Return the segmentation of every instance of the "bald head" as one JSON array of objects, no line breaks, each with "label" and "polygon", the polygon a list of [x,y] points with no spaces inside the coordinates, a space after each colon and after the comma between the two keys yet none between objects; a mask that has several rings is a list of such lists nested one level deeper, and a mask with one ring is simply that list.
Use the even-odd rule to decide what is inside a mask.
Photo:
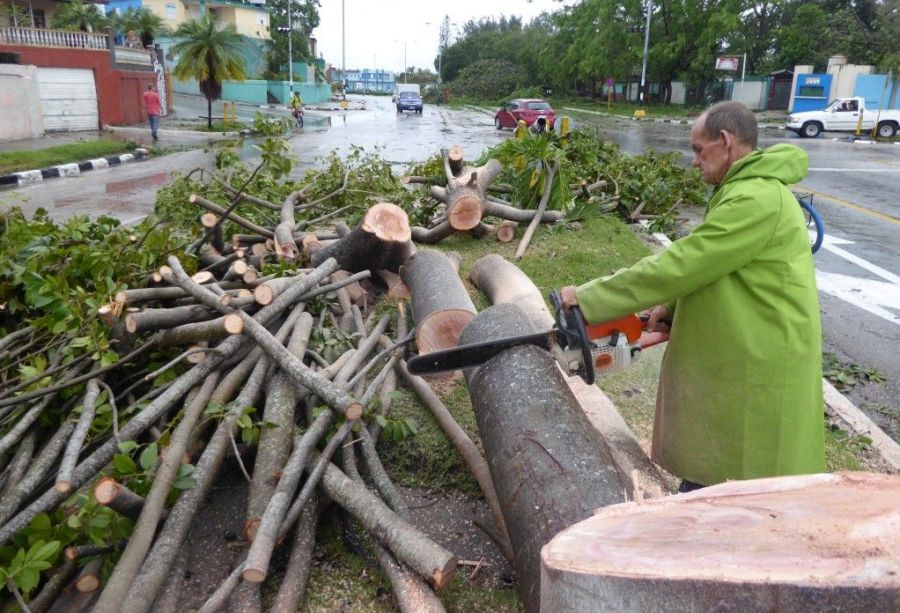
[{"label": "bald head", "polygon": [[757,148],[758,138],[758,130],[756,118],[750,109],[740,102],[730,101],[724,101],[716,104],[709,108],[701,117],[704,135],[709,139],[716,139],[723,129],[732,134],[738,142],[752,149]]}]

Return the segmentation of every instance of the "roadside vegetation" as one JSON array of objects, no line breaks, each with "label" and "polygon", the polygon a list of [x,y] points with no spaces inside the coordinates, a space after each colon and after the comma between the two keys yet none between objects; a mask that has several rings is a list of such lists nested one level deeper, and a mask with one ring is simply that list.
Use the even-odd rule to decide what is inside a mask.
[{"label": "roadside vegetation", "polygon": [[0,175],[20,171],[44,168],[50,166],[85,161],[91,159],[128,152],[136,148],[136,144],[115,140],[102,139],[93,141],[86,141],[57,146],[39,150],[22,150],[0,153]]},{"label": "roadside vegetation", "polygon": [[[787,0],[783,2],[750,3],[739,0],[719,0],[703,3],[675,0],[653,4],[647,68],[647,80],[660,86],[649,93],[649,101],[667,103],[671,98],[673,80],[687,83],[688,104],[704,104],[720,95],[722,72],[715,69],[716,56],[746,53],[746,75],[765,75],[780,69],[792,70],[796,64],[811,64],[821,72],[830,56],[842,52],[851,63],[875,65],[882,74],[900,68],[900,25],[895,3],[841,0]],[[640,2],[619,3],[612,0],[586,0],[542,15],[527,24],[517,17],[487,18],[462,24],[460,35],[443,50],[440,76],[452,98],[466,97],[493,100],[516,97],[533,88],[563,96],[576,95],[605,102],[604,85],[609,78],[616,81],[618,95],[625,83],[637,84],[642,66],[646,3]],[[490,91],[497,64],[505,66],[508,76]]]}]

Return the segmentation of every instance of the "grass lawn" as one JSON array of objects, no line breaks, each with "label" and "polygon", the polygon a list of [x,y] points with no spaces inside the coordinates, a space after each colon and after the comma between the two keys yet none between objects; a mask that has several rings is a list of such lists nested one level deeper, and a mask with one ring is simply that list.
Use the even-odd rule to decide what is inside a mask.
[{"label": "grass lawn", "polygon": [[554,98],[551,103],[558,110],[564,107],[569,107],[631,117],[636,109],[643,108],[646,112],[646,117],[663,117],[690,118],[699,116],[704,109],[697,107],[673,104],[667,105],[656,103],[652,103],[642,106],[635,102],[614,102],[608,105],[605,100],[598,99],[594,101],[589,101],[578,98]]},{"label": "grass lawn", "polygon": [[134,149],[134,144],[115,140],[96,140],[62,145],[39,150],[25,150],[0,153],[0,174],[7,174],[13,172],[44,168],[50,166],[84,161],[100,157],[122,153]]}]

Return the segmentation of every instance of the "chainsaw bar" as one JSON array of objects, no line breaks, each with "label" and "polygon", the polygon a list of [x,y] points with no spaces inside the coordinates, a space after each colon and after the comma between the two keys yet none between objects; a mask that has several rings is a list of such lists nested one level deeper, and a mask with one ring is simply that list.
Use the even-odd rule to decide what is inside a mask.
[{"label": "chainsaw bar", "polygon": [[408,360],[408,368],[411,373],[419,375],[468,368],[481,365],[500,353],[511,348],[524,345],[531,345],[550,351],[557,343],[557,330],[551,330],[539,333],[474,343],[415,356]]}]

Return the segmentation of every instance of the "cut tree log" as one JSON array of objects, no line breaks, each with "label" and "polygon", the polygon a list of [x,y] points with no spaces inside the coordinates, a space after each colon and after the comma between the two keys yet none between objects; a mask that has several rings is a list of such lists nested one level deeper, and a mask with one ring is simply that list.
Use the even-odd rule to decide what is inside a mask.
[{"label": "cut tree log", "polygon": [[416,330],[416,343],[420,354],[456,346],[460,332],[475,316],[476,310],[451,260],[441,252],[434,250],[420,250],[413,255],[401,269],[400,273],[412,296],[412,309]]},{"label": "cut tree log", "polygon": [[166,308],[153,308],[127,314],[125,318],[125,327],[129,334],[139,334],[172,328],[184,324],[208,320],[217,316],[216,312],[198,305],[189,305],[180,307]]},{"label": "cut tree log", "polygon": [[93,486],[93,497],[99,504],[107,506],[120,514],[133,520],[138,518],[144,505],[145,499],[111,477],[104,477]]},{"label": "cut tree log", "polygon": [[496,233],[496,237],[498,241],[505,243],[511,242],[515,235],[515,231],[519,224],[519,222],[508,220],[504,220],[497,228]]},{"label": "cut tree log", "polygon": [[[636,489],[645,497],[660,497],[668,488],[665,481],[609,398],[596,385],[588,385],[578,376],[566,376],[565,381],[577,399],[586,416],[608,444],[617,464],[624,473],[631,475]],[[540,292],[528,276],[513,263],[496,254],[491,254],[481,258],[474,263],[468,276],[473,285],[487,295],[492,304],[508,303],[516,305],[525,312],[532,324],[539,330],[549,330],[555,322]]]},{"label": "cut tree log", "polygon": [[82,569],[75,583],[76,590],[82,593],[90,593],[96,591],[100,586],[100,572],[102,567],[103,559],[101,555],[88,562]]},{"label": "cut tree log", "polygon": [[293,236],[296,225],[294,213],[297,201],[303,197],[303,190],[293,192],[287,196],[281,208],[280,215],[280,223],[274,228],[274,250],[278,259],[281,260],[293,261],[298,258],[300,251]]},{"label": "cut tree log", "polygon": [[685,612],[707,610],[761,611],[896,611],[900,605],[900,537],[898,505],[900,498],[900,476],[868,473],[840,473],[735,481],[645,503],[630,502],[601,509],[597,514],[562,531],[545,546],[541,558],[541,611],[589,612],[601,610]]},{"label": "cut tree log", "polygon": [[406,299],[410,298],[409,290],[398,274],[386,270],[380,269],[375,271],[385,284],[387,288],[387,295],[392,298]]},{"label": "cut tree log", "polygon": [[[519,346],[499,354],[480,367],[465,372],[470,396],[485,454],[502,507],[512,545],[518,586],[527,611],[538,611],[539,601],[540,550],[557,532],[591,515],[597,508],[624,501],[632,494],[629,476],[621,473],[607,445],[587,420],[550,354],[534,346]],[[496,339],[539,331],[520,308],[511,304],[498,304],[480,313],[460,334],[460,344]]]},{"label": "cut tree log", "polygon": [[489,159],[482,167],[463,167],[462,148],[453,147],[454,155],[457,159],[451,160],[449,150],[442,150],[447,178],[447,188],[432,186],[431,193],[433,197],[447,205],[447,220],[451,228],[456,231],[467,231],[473,229],[481,222],[486,196],[486,190],[503,169],[496,159]]},{"label": "cut tree log", "polygon": [[91,379],[86,385],[86,389],[82,405],[82,411],[74,431],[66,446],[61,462],[54,487],[61,493],[68,493],[71,489],[71,480],[77,460],[94,418],[96,407],[96,402],[100,392],[99,385],[96,379]]},{"label": "cut tree log", "polygon": [[258,225],[232,212],[225,215],[226,209],[196,194],[191,194],[188,199],[190,203],[198,205],[217,215],[220,218],[224,216],[235,223],[248,230],[267,238],[273,238],[274,234],[271,230]]},{"label": "cut tree log", "polygon": [[359,226],[337,241],[310,254],[310,261],[315,267],[330,257],[334,257],[338,262],[341,269],[352,272],[366,270],[385,269],[397,271],[412,252],[411,233],[407,214],[402,208],[390,203],[383,202],[370,207]]},{"label": "cut tree log", "polygon": [[557,160],[552,167],[548,169],[544,180],[545,184],[543,193],[533,218],[529,224],[516,250],[515,256],[517,260],[522,258],[533,235],[541,221],[541,217],[546,209],[550,196],[554,179],[561,163]]}]

